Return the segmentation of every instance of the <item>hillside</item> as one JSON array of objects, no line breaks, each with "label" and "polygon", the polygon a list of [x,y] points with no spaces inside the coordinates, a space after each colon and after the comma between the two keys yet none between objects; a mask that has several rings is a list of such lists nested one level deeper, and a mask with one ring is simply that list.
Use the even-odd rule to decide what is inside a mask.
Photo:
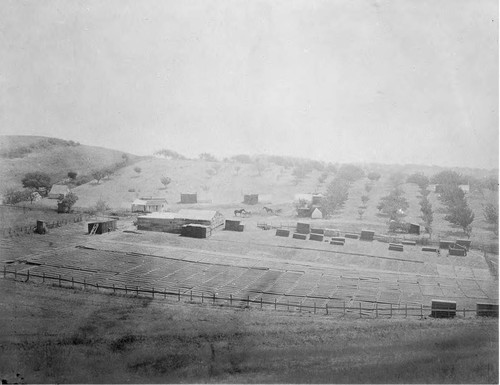
[{"label": "hillside", "polygon": [[[69,171],[74,171],[81,175],[88,173],[92,170],[110,166],[123,161],[123,152],[99,147],[82,145],[75,142],[38,136],[0,136],[0,180],[2,180],[2,193],[10,187],[21,188],[21,180],[27,172],[41,171],[49,174],[54,182],[66,177]],[[139,158],[134,155],[126,154],[132,162]]]}]

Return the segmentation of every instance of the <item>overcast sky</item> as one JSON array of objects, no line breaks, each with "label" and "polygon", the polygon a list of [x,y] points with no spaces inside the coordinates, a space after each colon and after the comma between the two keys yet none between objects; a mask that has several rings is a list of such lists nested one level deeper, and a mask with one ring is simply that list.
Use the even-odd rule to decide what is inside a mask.
[{"label": "overcast sky", "polygon": [[261,153],[301,156],[336,162],[414,163],[492,168],[498,166],[498,0],[390,0],[258,1],[236,0],[46,1],[1,0],[0,5],[0,133],[51,136],[147,155],[161,148],[170,148],[192,157],[206,151],[221,157],[239,153]]}]

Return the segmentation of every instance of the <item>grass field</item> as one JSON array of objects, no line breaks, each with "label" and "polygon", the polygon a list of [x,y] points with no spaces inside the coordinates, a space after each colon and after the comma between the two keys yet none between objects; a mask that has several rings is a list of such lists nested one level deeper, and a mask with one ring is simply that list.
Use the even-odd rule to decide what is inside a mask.
[{"label": "grass field", "polygon": [[175,383],[183,382],[240,383],[498,383],[498,324],[496,320],[469,319],[465,320],[347,320],[302,314],[277,313],[257,310],[235,310],[209,306],[168,303],[158,300],[129,298],[54,288],[43,285],[18,283],[8,280],[0,280],[2,313],[0,324],[2,332],[0,356],[0,374],[11,383],[19,373],[26,383]]}]

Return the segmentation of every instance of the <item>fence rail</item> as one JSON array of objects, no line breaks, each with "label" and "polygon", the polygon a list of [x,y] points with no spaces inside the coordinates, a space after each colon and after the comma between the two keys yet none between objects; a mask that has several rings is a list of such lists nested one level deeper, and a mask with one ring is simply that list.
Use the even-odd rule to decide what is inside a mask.
[{"label": "fence rail", "polygon": [[[146,289],[133,285],[100,284],[96,282],[81,281],[59,275],[55,276],[46,274],[34,274],[29,272],[11,271],[4,265],[3,274],[4,278],[22,282],[29,282],[37,278],[43,283],[52,283],[60,287],[75,289],[92,290],[108,294],[118,294],[146,298],[172,300],[179,302],[197,303],[236,308],[253,308],[300,313],[305,312],[321,315],[339,315],[360,318],[376,318],[413,317],[422,319],[429,316],[431,312],[446,315],[450,313],[450,309],[431,309],[431,306],[413,306],[376,303],[374,307],[363,307],[362,301],[356,301],[357,305],[352,306],[351,301],[337,301],[337,305],[326,304],[321,306],[314,302],[310,304],[294,301],[278,302],[277,297],[286,297],[286,295],[277,296],[272,300],[264,300],[263,297],[250,299],[250,294],[246,298],[236,297],[231,294],[227,296],[219,296],[213,292],[195,292],[184,289],[170,290],[151,287]],[[479,310],[462,308],[454,310],[455,316],[465,318],[475,316]],[[483,309],[480,313],[498,317],[498,310]],[[305,297],[310,302],[313,297]],[[266,293],[266,298],[270,297]]]}]

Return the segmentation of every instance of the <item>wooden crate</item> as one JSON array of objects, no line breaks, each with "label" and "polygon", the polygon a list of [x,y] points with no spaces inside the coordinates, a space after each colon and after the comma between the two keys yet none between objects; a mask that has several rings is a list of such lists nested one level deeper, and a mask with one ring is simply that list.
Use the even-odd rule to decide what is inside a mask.
[{"label": "wooden crate", "polygon": [[340,232],[338,230],[330,229],[325,229],[324,232],[324,236],[329,237],[336,237],[340,235]]},{"label": "wooden crate", "polygon": [[456,248],[450,247],[449,250],[449,255],[456,256],[466,256],[466,249],[464,248]]},{"label": "wooden crate", "polygon": [[389,244],[389,248],[387,249],[394,251],[400,251],[400,252],[404,251],[403,246],[402,244],[390,243]]},{"label": "wooden crate", "polygon": [[324,229],[316,228],[312,228],[311,227],[310,232],[314,234],[319,234],[324,235]]},{"label": "wooden crate", "polygon": [[322,242],[324,237],[322,236],[324,235],[313,233],[311,233],[309,237],[309,240],[317,241],[321,241]]},{"label": "wooden crate", "polygon": [[288,230],[281,229],[277,229],[276,232],[276,236],[287,237],[289,237],[290,231]]},{"label": "wooden crate", "polygon": [[427,252],[434,252],[438,253],[439,251],[439,249],[438,248],[430,247],[424,247],[423,246],[422,251]]},{"label": "wooden crate", "polygon": [[439,248],[442,249],[447,249],[451,246],[454,246],[455,244],[455,242],[454,241],[446,240],[440,240],[439,243]]},{"label": "wooden crate", "polygon": [[498,304],[478,303],[476,305],[476,314],[477,316],[488,317],[494,317],[498,318],[499,309]]},{"label": "wooden crate", "polygon": [[431,317],[438,318],[454,318],[456,315],[456,301],[432,300],[431,307]]},{"label": "wooden crate", "polygon": [[332,237],[331,240],[332,241],[345,243],[345,238],[343,237]]},{"label": "wooden crate", "polygon": [[404,240],[402,242],[403,245],[411,245],[415,246],[416,245],[416,241]]},{"label": "wooden crate", "polygon": [[353,239],[357,239],[360,237],[356,234],[354,234],[346,233],[345,236],[345,238]]},{"label": "wooden crate", "polygon": [[310,232],[310,224],[306,223],[302,223],[298,222],[297,225],[296,229],[296,233],[303,234],[309,234]]},{"label": "wooden crate", "polygon": [[307,235],[306,234],[294,233],[292,237],[295,239],[305,240],[307,239]]},{"label": "wooden crate", "polygon": [[332,241],[334,240],[330,241],[330,244],[333,245],[339,245],[344,246],[345,244],[344,242],[338,241]]},{"label": "wooden crate", "polygon": [[361,232],[360,239],[366,241],[373,241],[375,233],[374,231],[366,230],[362,230]]}]

